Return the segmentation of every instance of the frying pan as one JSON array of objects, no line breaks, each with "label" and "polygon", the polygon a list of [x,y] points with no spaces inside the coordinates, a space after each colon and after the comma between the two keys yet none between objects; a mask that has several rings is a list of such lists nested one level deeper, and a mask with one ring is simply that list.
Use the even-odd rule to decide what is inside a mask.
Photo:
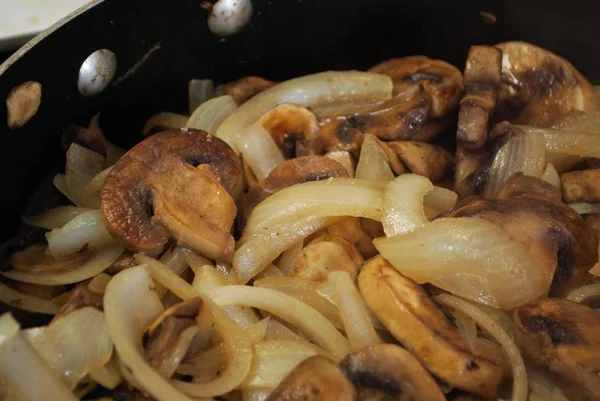
[{"label": "frying pan", "polygon": [[[207,11],[199,0],[96,0],[38,36],[0,66],[0,99],[4,100],[12,88],[25,81],[34,80],[43,84],[42,102],[38,113],[20,129],[8,129],[6,107],[0,107],[0,169],[1,173],[0,206],[0,242],[14,236],[33,190],[63,163],[59,140],[62,130],[72,122],[86,124],[94,113],[102,109],[101,126],[112,141],[122,146],[129,146],[138,141],[141,126],[149,116],[159,111],[185,112],[187,106],[187,83],[192,78],[212,78],[218,84],[246,75],[258,75],[277,80],[329,69],[363,69],[388,58],[418,54],[446,60],[462,69],[470,44],[493,44],[508,40],[524,40],[542,46],[568,59],[594,83],[600,82],[600,42],[598,38],[598,20],[600,4],[597,0],[302,0],[253,0],[253,17],[242,31],[226,38],[215,36],[207,26]],[[109,49],[115,54],[117,65],[115,80],[97,96],[84,96],[78,91],[77,80],[81,65],[90,54],[99,49]]]}]

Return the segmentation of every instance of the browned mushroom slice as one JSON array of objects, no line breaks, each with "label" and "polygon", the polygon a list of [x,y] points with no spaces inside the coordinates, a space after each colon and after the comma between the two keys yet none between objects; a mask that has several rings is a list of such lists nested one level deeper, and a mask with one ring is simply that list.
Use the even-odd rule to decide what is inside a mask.
[{"label": "browned mushroom slice", "polygon": [[283,153],[284,157],[288,159],[300,156],[305,156],[313,153],[312,143],[319,128],[317,118],[312,112],[305,108],[294,104],[281,104],[263,115],[260,120],[261,124],[269,133]]},{"label": "browned mushroom slice", "polygon": [[218,86],[215,90],[215,96],[230,95],[238,106],[257,94],[269,88],[275,84],[275,82],[256,76],[249,76]]},{"label": "browned mushroom slice", "polygon": [[455,187],[458,193],[463,197],[473,194],[478,194],[483,191],[487,178],[487,174],[480,174],[484,170],[490,158],[490,154],[485,149],[469,150],[464,148],[458,143],[456,152],[455,181]]},{"label": "browned mushroom slice", "polygon": [[433,378],[410,353],[394,344],[379,344],[370,346],[351,352],[340,362],[340,366],[345,375],[359,388],[364,387],[374,388],[403,400],[436,401],[444,401],[445,397]]},{"label": "browned mushroom slice", "polygon": [[322,119],[319,124],[320,126],[317,137],[312,145],[314,153],[319,153],[335,151],[345,151],[350,152],[353,156],[358,156],[362,142],[364,134],[357,126],[354,117],[334,117]]},{"label": "browned mushroom slice", "polygon": [[327,401],[331,400],[342,401],[357,401],[357,396],[355,388],[352,384],[344,375],[336,363],[325,357],[316,355],[309,358],[304,361],[295,368],[268,397],[266,401]]},{"label": "browned mushroom slice", "polygon": [[520,350],[525,357],[538,365],[548,367],[558,386],[568,390],[573,386],[583,391],[584,395],[581,399],[600,400],[600,326],[600,313],[586,306],[565,299],[547,298],[532,302],[516,309],[513,315],[515,327],[515,340]]},{"label": "browned mushroom slice", "polygon": [[477,395],[491,398],[495,396],[503,376],[503,369],[494,358],[473,353],[457,329],[444,312],[428,295],[423,288],[400,273],[381,256],[376,256],[364,265],[359,275],[358,282],[360,291],[368,307],[395,338],[422,363],[424,367],[448,384]]},{"label": "browned mushroom slice", "polygon": [[147,138],[124,155],[115,165],[107,177],[101,193],[100,209],[110,232],[130,250],[155,255],[161,251],[171,236],[207,257],[219,260],[230,260],[233,254],[234,242],[230,232],[237,211],[234,201],[227,192],[232,190],[241,171],[240,160],[225,142],[203,131],[191,129],[182,129],[163,132]]},{"label": "browned mushroom slice", "polygon": [[[388,147],[393,151],[396,158],[406,166],[410,172],[424,176],[435,182],[440,181],[446,174],[452,166],[453,159],[449,152],[437,145],[414,141],[395,141],[383,143]],[[389,164],[392,168],[397,164],[392,160]]]},{"label": "browned mushroom slice", "polygon": [[536,177],[527,176],[520,172],[509,178],[503,188],[498,195],[496,199],[504,199],[513,198],[522,195],[530,195],[543,198],[553,202],[561,202],[562,198],[560,190],[556,187],[548,182]]},{"label": "browned mushroom slice", "polygon": [[292,262],[292,275],[298,277],[319,282],[323,282],[327,280],[329,272],[336,270],[342,270],[348,272],[351,278],[355,280],[357,276],[359,268],[364,261],[363,257],[354,245],[342,237],[333,235],[324,235],[318,237],[305,246]]},{"label": "browned mushroom slice", "polygon": [[10,129],[16,129],[26,124],[31,118],[35,116],[41,103],[42,95],[42,86],[39,82],[33,81],[27,81],[13,88],[6,98],[7,124]]},{"label": "browned mushroom slice", "polygon": [[496,105],[501,77],[502,53],[499,49],[487,46],[471,46],[464,71],[464,81],[466,93],[460,103],[460,107],[457,134],[457,141],[464,147],[470,149],[480,148],[485,144],[488,134],[490,117]]},{"label": "browned mushroom slice", "polygon": [[372,239],[363,228],[360,219],[355,217],[347,217],[334,224],[328,226],[307,238],[309,242],[321,236],[332,235],[341,237],[345,239],[355,246],[360,252],[364,258],[369,258],[377,254],[377,251],[372,243]]},{"label": "browned mushroom slice", "polygon": [[563,203],[528,195],[524,195],[513,198],[494,200],[479,198],[469,198],[457,205],[449,215],[453,217],[478,217],[489,221],[499,226],[515,240],[525,246],[538,262],[548,277],[548,285],[552,283],[551,294],[563,294],[570,289],[583,284],[590,278],[587,270],[597,262],[598,252],[598,240],[593,230],[587,226],[575,211]]},{"label": "browned mushroom slice", "polygon": [[589,112],[600,109],[600,100],[591,84],[566,60],[546,50],[524,42],[506,42],[496,46],[503,51],[502,70],[502,79],[504,84],[500,93],[499,105],[497,109],[498,121],[506,120],[518,123],[540,126],[544,126],[557,116],[576,110]]},{"label": "browned mushroom slice", "polygon": [[74,311],[82,308],[86,306],[90,306],[102,311],[103,309],[103,295],[90,290],[88,287],[87,283],[82,283],[77,286],[70,294],[67,300],[61,307],[58,313],[54,316],[53,321],[54,321]]},{"label": "browned mushroom slice", "polygon": [[113,264],[112,266],[108,268],[105,272],[110,275],[115,275],[122,271],[135,266],[140,265],[135,259],[132,254],[126,252],[121,255]]},{"label": "browned mushroom slice", "polygon": [[600,202],[600,169],[590,169],[588,170],[573,171],[561,174],[560,177],[562,189],[562,194],[565,202],[569,203],[578,202],[585,202],[596,203]]}]

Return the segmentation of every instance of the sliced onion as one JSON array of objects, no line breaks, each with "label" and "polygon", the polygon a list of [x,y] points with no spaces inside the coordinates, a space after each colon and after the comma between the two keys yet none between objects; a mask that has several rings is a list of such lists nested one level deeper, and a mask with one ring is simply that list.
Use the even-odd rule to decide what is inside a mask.
[{"label": "sliced onion", "polygon": [[13,280],[34,284],[49,285],[58,285],[71,284],[83,281],[93,277],[101,273],[113,264],[122,253],[123,249],[119,247],[110,247],[95,251],[92,255],[82,266],[64,271],[60,272],[44,273],[25,272],[16,270],[1,273],[5,276]]},{"label": "sliced onion", "polygon": [[273,169],[280,163],[284,161],[283,154],[269,133],[258,123],[247,126],[239,136],[237,147],[242,154],[244,161],[248,164],[257,180],[261,181],[266,178]]},{"label": "sliced onion", "polygon": [[521,172],[525,175],[541,178],[546,166],[546,144],[543,136],[537,135],[519,135],[512,137],[497,151],[489,171],[488,180],[487,184],[484,190],[484,196],[490,199],[495,199],[498,194],[502,189],[509,178],[515,173]]},{"label": "sliced onion", "polygon": [[186,128],[191,128],[203,130],[214,135],[218,128],[227,116],[236,110],[237,106],[231,96],[225,95],[209,100],[202,104],[194,110],[189,119],[185,125]]},{"label": "sliced onion", "polygon": [[277,387],[280,383],[296,366],[309,357],[315,355],[324,354],[321,349],[307,342],[285,341],[268,341],[259,343],[254,346],[254,356],[249,374],[245,381],[240,385],[239,389],[268,389]]},{"label": "sliced onion", "polygon": [[347,354],[349,349],[347,341],[325,317],[314,309],[303,302],[285,294],[265,288],[236,285],[216,288],[211,293],[211,297],[215,303],[222,306],[231,305],[242,305],[257,308],[277,316],[287,321],[304,332],[316,343],[332,354],[335,359],[339,360]]},{"label": "sliced onion", "polygon": [[579,113],[573,113],[565,117],[561,117],[559,123],[552,125],[553,129],[569,131],[574,131],[587,132],[596,134],[600,134],[600,111],[593,111],[595,112]]},{"label": "sliced onion", "polygon": [[90,280],[88,287],[89,290],[99,294],[103,295],[107,286],[109,281],[111,280],[112,276],[104,273],[101,273]]},{"label": "sliced onion", "polygon": [[439,215],[451,209],[456,203],[458,199],[458,194],[448,189],[436,186],[434,186],[433,190],[425,195],[424,200],[424,211],[428,220],[432,220]]},{"label": "sliced onion", "polygon": [[53,369],[55,373],[70,390],[74,390],[77,384],[92,370],[103,366],[110,360],[113,347],[113,343],[105,324],[104,313],[92,307],[83,307],[55,320],[49,325],[42,328],[30,340],[35,349]]},{"label": "sliced onion", "polygon": [[74,199],[69,192],[69,190],[67,186],[66,179],[65,175],[59,173],[54,177],[53,182],[54,185],[59,192],[60,192],[68,199],[73,203],[75,203]]},{"label": "sliced onion", "polygon": [[328,280],[333,290],[334,296],[345,330],[351,349],[357,349],[382,342],[370,321],[368,313],[361,296],[354,284],[347,271],[337,271],[332,271],[328,276]]},{"label": "sliced onion", "polygon": [[104,387],[111,390],[115,389],[123,380],[123,377],[120,371],[119,364],[118,356],[114,352],[109,362],[101,367],[97,368],[91,370],[89,374],[89,378]]},{"label": "sliced onion", "polygon": [[577,131],[567,131],[526,126],[517,126],[527,134],[526,136],[535,135],[544,138],[546,145],[546,149],[551,152],[582,157],[600,157],[600,134]]},{"label": "sliced onion", "polygon": [[273,389],[260,389],[256,390],[245,390],[241,391],[242,401],[266,401],[271,393]]},{"label": "sliced onion", "polygon": [[100,116],[100,112],[96,113],[90,121],[88,128],[89,129],[98,133],[102,138],[105,144],[107,150],[106,153],[106,165],[114,165],[126,152],[125,150],[115,145],[108,140],[100,127],[99,122]]},{"label": "sliced onion", "polygon": [[191,79],[188,84],[188,99],[189,113],[191,114],[202,104],[210,99],[214,96],[214,84],[213,80],[209,79]]},{"label": "sliced onion", "polygon": [[65,178],[70,197],[77,206],[95,209],[99,208],[99,198],[89,193],[87,189],[89,184],[95,176],[103,170],[105,161],[103,156],[97,153],[75,143],[72,143],[67,151],[66,156]]},{"label": "sliced onion", "polygon": [[383,230],[388,237],[409,232],[426,223],[429,221],[424,211],[424,198],[426,194],[432,191],[434,187],[430,180],[423,176],[412,174],[403,174],[386,185],[383,197],[383,206],[384,212],[382,220]]},{"label": "sliced onion", "polygon": [[589,285],[583,286],[570,291],[566,297],[568,299],[578,303],[584,303],[590,299],[592,299],[600,297],[600,284],[591,284]]},{"label": "sliced onion", "polygon": [[480,327],[487,331],[503,348],[511,361],[513,378],[513,389],[511,401],[527,401],[528,389],[527,374],[524,362],[520,352],[511,337],[505,332],[497,326],[493,320],[477,307],[470,303],[448,294],[442,294],[435,297],[436,301],[444,305],[459,311],[471,318]]},{"label": "sliced onion", "polygon": [[526,365],[528,383],[531,393],[529,397],[529,401],[533,401],[536,399],[540,401],[568,401],[560,389],[555,385],[553,380],[547,370],[530,364]]},{"label": "sliced onion", "polygon": [[600,213],[600,204],[593,204],[585,202],[575,202],[577,203],[572,203],[567,205],[569,206],[579,214],[585,214]]},{"label": "sliced onion", "polygon": [[52,369],[47,363],[36,351],[23,333],[19,331],[19,325],[9,313],[5,313],[0,318],[0,381],[2,385],[2,390],[7,399],[23,401],[46,401],[50,395],[54,399],[63,401],[74,401],[78,400],[54,373]]},{"label": "sliced onion", "polygon": [[265,335],[265,340],[270,341],[280,340],[293,341],[307,342],[308,340],[301,336],[297,333],[291,330],[283,324],[275,319],[270,319],[267,325],[267,329]]},{"label": "sliced onion", "polygon": [[394,179],[394,175],[389,165],[388,159],[384,152],[379,145],[376,137],[371,134],[367,134],[364,138],[361,149],[359,160],[356,169],[356,173],[355,177],[361,179],[378,182],[386,182]]},{"label": "sliced onion", "polygon": [[285,276],[275,265],[271,264],[269,264],[266,268],[261,271],[255,278],[257,279],[261,279],[275,277],[281,277]]},{"label": "sliced onion", "polygon": [[94,210],[80,214],[61,228],[57,228],[46,234],[46,238],[48,242],[48,249],[53,256],[57,258],[74,254],[82,250],[85,245],[92,250],[111,245],[116,245],[115,241],[106,228],[102,214],[99,210]]},{"label": "sliced onion", "polygon": [[255,122],[265,113],[279,104],[286,103],[293,103],[306,107],[317,107],[325,104],[329,105],[366,104],[390,99],[392,95],[393,83],[388,76],[372,73],[352,71],[340,72],[329,71],[305,76],[293,79],[277,84],[253,97],[242,105],[224,121],[217,131],[217,136],[225,141],[235,149],[238,134],[246,127]]},{"label": "sliced onion", "polygon": [[286,276],[291,275],[293,267],[293,261],[296,257],[301,251],[303,247],[303,241],[298,241],[289,248],[282,253],[277,264],[278,269]]},{"label": "sliced onion", "polygon": [[27,224],[36,227],[38,227],[50,230],[62,227],[81,214],[92,211],[92,209],[84,208],[69,205],[67,206],[59,206],[36,216],[25,218],[22,220]]},{"label": "sliced onion", "polygon": [[88,193],[99,198],[102,187],[106,178],[114,166],[110,166],[99,173],[92,179],[88,185]]},{"label": "sliced onion", "polygon": [[[210,382],[204,383],[190,383],[174,380],[174,385],[192,397],[211,397],[227,393],[237,387],[246,377],[250,368],[252,357],[252,350],[246,333],[219,307],[209,298],[201,294],[190,285],[158,261],[141,254],[135,254],[136,259],[146,265],[150,271],[154,279],[184,300],[196,297],[200,297],[212,313],[217,331],[225,344],[224,348],[228,361],[227,367],[221,371],[220,375]],[[234,286],[217,288],[213,291],[234,287]]]},{"label": "sliced onion", "polygon": [[153,130],[158,128],[162,130],[165,129],[177,129],[185,127],[188,121],[188,117],[180,114],[169,112],[161,112],[154,115],[148,119],[142,129],[142,135],[146,135],[150,134]]},{"label": "sliced onion", "polygon": [[293,297],[301,301],[314,309],[326,318],[337,328],[343,330],[345,326],[340,316],[340,312],[334,303],[331,302],[319,294],[316,290],[318,283],[294,277],[273,277],[253,281],[255,287],[271,289]]},{"label": "sliced onion", "polygon": [[0,301],[5,304],[19,309],[26,310],[31,312],[54,315],[60,310],[57,304],[51,300],[42,299],[34,296],[17,291],[1,282],[0,283]]},{"label": "sliced onion", "polygon": [[165,378],[170,378],[175,372],[188,351],[195,337],[198,333],[199,329],[198,325],[194,326],[191,326],[183,330],[175,341],[171,350],[155,369]]},{"label": "sliced onion", "polygon": [[324,156],[331,159],[336,161],[344,167],[348,173],[348,177],[355,177],[355,162],[353,157],[349,151],[337,151],[333,151],[327,152]]},{"label": "sliced onion", "polygon": [[386,259],[403,274],[421,284],[427,282],[461,297],[506,310],[512,309],[547,293],[551,279],[537,263],[525,247],[513,240],[500,228],[494,224],[483,219],[465,217],[461,218],[442,218],[420,227],[409,233],[389,238],[374,239],[374,244],[381,254]]},{"label": "sliced onion", "polygon": [[193,383],[204,383],[213,380],[226,367],[227,363],[226,356],[223,343],[221,343],[207,350],[201,352],[191,361],[187,361],[179,365],[177,372],[184,375],[193,376]]},{"label": "sliced onion", "polygon": [[548,163],[541,177],[541,179],[551,184],[560,190],[561,186],[560,177],[556,169],[552,163]]},{"label": "sliced onion", "polygon": [[454,321],[460,334],[461,334],[466,343],[469,347],[472,352],[475,346],[475,343],[477,339],[477,328],[475,323],[472,319],[461,312],[455,310],[454,317]]}]

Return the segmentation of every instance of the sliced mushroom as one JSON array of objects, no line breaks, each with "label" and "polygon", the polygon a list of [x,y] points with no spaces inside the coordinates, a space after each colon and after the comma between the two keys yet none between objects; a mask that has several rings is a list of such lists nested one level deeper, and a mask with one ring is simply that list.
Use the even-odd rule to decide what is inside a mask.
[{"label": "sliced mushroom", "polygon": [[573,171],[561,174],[560,176],[563,198],[566,203],[581,202],[597,203],[600,202],[600,169],[589,169],[587,170]]},{"label": "sliced mushroom", "polygon": [[341,237],[353,244],[360,252],[364,258],[369,258],[377,254],[377,251],[372,243],[372,239],[363,228],[360,219],[355,217],[347,217],[337,222],[328,226],[307,238],[309,242],[318,237],[328,235],[332,235]]},{"label": "sliced mushroom", "polygon": [[215,90],[215,95],[217,96],[230,95],[238,106],[257,94],[269,88],[275,84],[275,82],[256,76],[249,76],[218,86]]},{"label": "sliced mushroom", "polygon": [[359,268],[364,261],[363,257],[355,246],[344,238],[334,235],[324,235],[318,237],[313,240],[306,246],[301,251],[292,262],[292,275],[298,277],[318,282],[323,282],[327,280],[329,272],[336,270],[340,270],[348,272],[351,278],[355,280],[357,276]]},{"label": "sliced mushroom", "polygon": [[13,88],[6,98],[7,118],[7,124],[10,129],[16,129],[26,124],[31,118],[35,116],[41,103],[42,93],[42,86],[39,82],[33,81],[27,81]]},{"label": "sliced mushroom", "polygon": [[564,114],[577,110],[588,112],[600,109],[600,100],[591,84],[566,60],[542,48],[523,42],[505,42],[496,46],[503,51],[502,68],[502,77],[503,85],[500,93],[499,106],[497,113],[498,121],[507,120],[512,122],[537,126],[544,126],[559,115]]},{"label": "sliced mushroom", "polygon": [[342,117],[335,117],[322,119],[319,123],[319,131],[316,139],[313,144],[313,149],[316,153],[320,153],[336,151],[346,151],[352,154],[353,156],[358,157],[364,134],[358,127],[354,117]]},{"label": "sliced mushroom", "polygon": [[376,256],[364,265],[358,277],[359,289],[368,307],[395,338],[422,363],[424,367],[445,382],[455,387],[483,397],[493,398],[497,393],[503,377],[503,369],[494,358],[482,355],[475,355],[443,310],[430,298],[422,287],[402,275],[381,256]]},{"label": "sliced mushroom", "polygon": [[[386,152],[390,161],[390,165],[396,174],[402,174],[408,169],[411,173],[422,175],[434,182],[440,181],[452,167],[453,159],[450,153],[440,146],[418,141],[394,141],[390,142],[384,142],[381,146],[390,148],[392,152],[390,159],[390,154]],[[402,164],[403,168],[398,170],[398,164]]]},{"label": "sliced mushroom", "polygon": [[333,361],[323,356],[317,355],[309,358],[304,361],[295,368],[268,397],[266,401],[327,401],[331,400],[342,401],[357,401],[357,395],[353,385],[344,375],[338,366]]},{"label": "sliced mushroom", "polygon": [[449,215],[453,217],[462,217],[466,216],[482,218],[499,226],[515,240],[528,249],[548,277],[548,285],[552,294],[563,294],[568,290],[587,282],[590,277],[587,270],[597,262],[598,252],[598,240],[593,230],[589,228],[575,211],[563,203],[528,195],[524,195],[513,198],[494,200],[473,197],[460,202]]},{"label": "sliced mushroom", "polygon": [[312,143],[315,139],[319,127],[317,118],[312,112],[301,106],[293,104],[281,104],[263,115],[260,120],[261,124],[270,134],[282,152],[285,158],[288,159],[300,156],[305,156],[313,153]]},{"label": "sliced mushroom", "polygon": [[478,194],[483,191],[487,178],[487,173],[486,169],[491,162],[490,157],[490,153],[483,149],[471,150],[464,148],[458,143],[456,154],[455,179],[455,187],[458,193],[463,197],[473,194]]},{"label": "sliced mushroom", "polygon": [[538,365],[548,367],[558,386],[567,390],[574,386],[583,392],[584,396],[580,399],[596,400],[600,399],[600,334],[600,313],[586,306],[565,299],[551,298],[537,300],[516,309],[513,315],[515,326],[515,340],[523,356]]},{"label": "sliced mushroom", "polygon": [[345,375],[359,388],[363,387],[374,388],[395,396],[398,400],[431,401],[444,401],[445,397],[433,378],[409,352],[394,344],[380,344],[370,346],[351,352],[340,362],[340,366]]},{"label": "sliced mushroom", "polygon": [[329,151],[324,156],[331,159],[336,161],[342,165],[346,170],[349,177],[355,177],[356,162],[349,151]]},{"label": "sliced mushroom", "polygon": [[107,177],[101,193],[100,209],[103,214],[106,225],[111,234],[132,251],[154,255],[159,254],[171,236],[203,255],[218,260],[231,260],[234,248],[234,240],[230,233],[237,210],[234,201],[227,192],[233,189],[241,170],[239,158],[225,142],[203,131],[191,129],[182,129],[163,132],[147,138],[124,155],[115,165]]},{"label": "sliced mushroom", "polygon": [[561,202],[562,198],[560,190],[556,187],[548,182],[536,177],[528,176],[520,172],[518,172],[508,179],[505,185],[497,196],[497,199],[504,199],[513,198],[522,195],[530,195],[543,198],[553,202]]},{"label": "sliced mushroom", "polygon": [[464,81],[466,92],[460,103],[460,107],[457,134],[457,142],[467,149],[478,149],[484,145],[488,137],[489,121],[496,105],[501,77],[502,59],[502,51],[497,48],[486,46],[471,46],[464,71]]},{"label": "sliced mushroom", "polygon": [[82,308],[86,306],[90,306],[102,311],[103,309],[103,295],[90,290],[88,287],[87,283],[82,283],[77,286],[70,294],[65,303],[61,307],[58,313],[54,316],[53,321],[54,321],[74,311]]}]

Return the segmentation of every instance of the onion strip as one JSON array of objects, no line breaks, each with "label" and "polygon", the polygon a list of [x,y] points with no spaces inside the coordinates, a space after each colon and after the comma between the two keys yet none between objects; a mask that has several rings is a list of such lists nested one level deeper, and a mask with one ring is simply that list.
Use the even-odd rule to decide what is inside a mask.
[{"label": "onion strip", "polygon": [[80,215],[84,213],[92,211],[94,209],[76,207],[71,205],[65,206],[58,206],[39,215],[23,218],[23,222],[31,226],[43,228],[49,230],[51,230],[62,227]]},{"label": "onion strip", "polygon": [[242,154],[244,161],[248,164],[257,180],[264,180],[277,165],[285,160],[281,151],[271,136],[262,125],[256,123],[247,127],[240,135],[238,142],[238,147]]},{"label": "onion strip", "polygon": [[235,111],[237,107],[231,96],[226,95],[211,99],[203,103],[194,110],[189,119],[185,125],[186,128],[191,128],[203,130],[211,134],[215,134],[218,128],[228,115]]},{"label": "onion strip", "polygon": [[526,133],[526,136],[535,135],[544,138],[546,143],[546,150],[553,152],[582,157],[600,157],[600,134],[577,131],[567,131],[526,126],[519,126],[518,127]]},{"label": "onion strip", "polygon": [[369,181],[380,182],[386,182],[394,179],[394,175],[389,165],[388,158],[380,146],[376,137],[372,134],[367,134],[364,138],[361,148],[359,160],[356,169],[355,178],[362,179]]},{"label": "onion strip", "polygon": [[569,292],[566,298],[572,301],[579,303],[584,303],[591,299],[600,297],[600,283],[595,283],[597,284],[592,284],[580,287],[573,290]]},{"label": "onion strip", "polygon": [[59,306],[51,300],[42,299],[31,295],[19,292],[0,282],[0,301],[6,304],[16,308],[36,313],[48,314],[53,315],[59,312]]},{"label": "onion strip", "polygon": [[434,187],[430,180],[423,176],[412,174],[403,174],[386,185],[383,195],[383,206],[384,212],[382,220],[383,230],[388,237],[409,232],[422,225],[429,222],[424,210],[424,198],[426,194],[432,191]]}]

